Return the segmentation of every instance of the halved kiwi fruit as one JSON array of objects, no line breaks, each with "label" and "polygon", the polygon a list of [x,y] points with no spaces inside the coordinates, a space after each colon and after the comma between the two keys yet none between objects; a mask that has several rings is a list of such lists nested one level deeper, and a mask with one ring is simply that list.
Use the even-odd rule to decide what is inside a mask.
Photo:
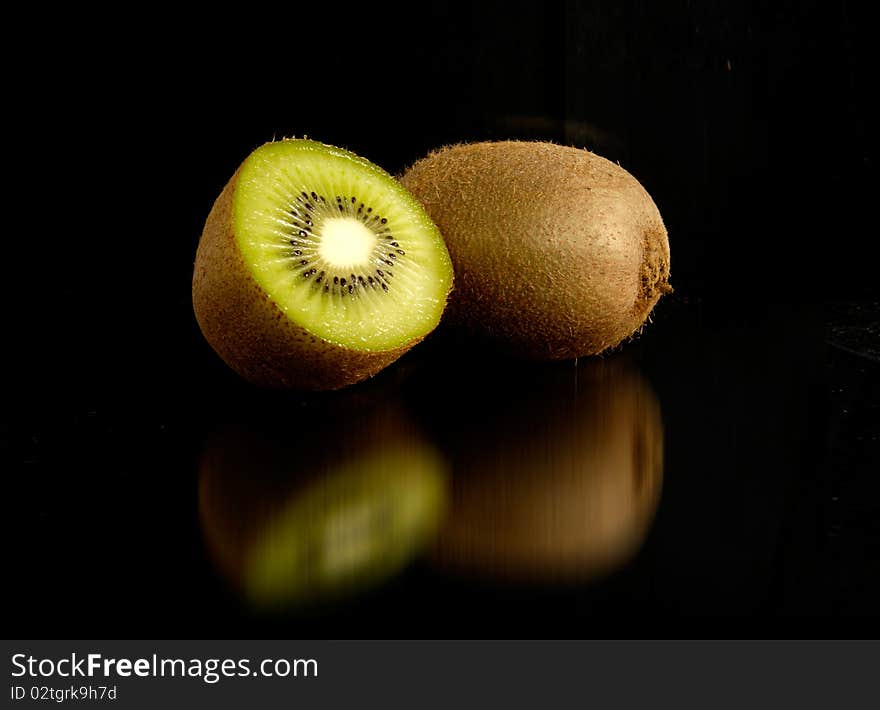
[{"label": "halved kiwi fruit", "polygon": [[291,139],[264,144],[244,161],[220,194],[208,218],[198,247],[193,282],[193,307],[203,334],[225,362],[245,378],[260,385],[315,390],[337,389],[374,375],[430,333],[439,322],[453,280],[450,258],[438,230],[417,201],[385,171],[350,152],[310,140]]}]

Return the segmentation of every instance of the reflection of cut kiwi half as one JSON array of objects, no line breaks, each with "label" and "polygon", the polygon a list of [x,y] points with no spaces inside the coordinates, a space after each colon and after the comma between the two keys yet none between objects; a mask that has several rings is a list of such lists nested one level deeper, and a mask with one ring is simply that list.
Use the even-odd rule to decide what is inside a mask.
[{"label": "reflection of cut kiwi half", "polygon": [[433,537],[442,514],[446,490],[446,471],[442,458],[397,411],[379,408],[352,426],[338,427],[338,416],[326,417],[319,425],[292,417],[268,427],[259,422],[220,429],[207,443],[200,461],[199,498],[200,517],[206,544],[221,573],[230,581],[248,604],[258,609],[276,610],[295,605],[327,601],[373,586],[403,568]]},{"label": "reflection of cut kiwi half", "polygon": [[206,222],[197,253],[193,282],[193,300],[196,317],[207,340],[229,365],[247,379],[262,385],[320,390],[337,389],[375,374],[426,336],[438,324],[452,281],[451,262],[438,230],[416,200],[386,172],[354,154],[310,140],[285,140],[262,145],[244,161],[219,196]]},{"label": "reflection of cut kiwi half", "polygon": [[432,383],[435,398],[447,391],[457,402],[457,422],[440,423],[436,433],[444,439],[453,467],[451,503],[433,557],[445,569],[491,579],[538,582],[579,581],[607,574],[626,563],[638,550],[648,532],[658,504],[662,478],[663,438],[659,405],[652,391],[639,375],[618,362],[602,361],[567,365],[475,372],[467,381]]}]

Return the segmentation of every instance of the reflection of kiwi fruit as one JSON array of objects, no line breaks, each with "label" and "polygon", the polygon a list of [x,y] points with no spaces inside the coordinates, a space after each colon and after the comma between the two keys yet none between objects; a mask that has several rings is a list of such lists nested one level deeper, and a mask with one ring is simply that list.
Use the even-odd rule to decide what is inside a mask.
[{"label": "reflection of kiwi fruit", "polygon": [[401,181],[423,204],[442,232],[455,268],[456,286],[447,317],[450,323],[518,355],[538,359],[565,359],[598,353],[611,348],[641,328],[660,296],[669,291],[669,249],[666,231],[656,206],[637,180],[619,166],[585,150],[538,142],[502,142],[459,145],[440,150],[414,164]]},{"label": "reflection of kiwi fruit", "polygon": [[252,607],[270,609],[336,598],[352,590],[373,585],[402,568],[431,539],[441,517],[445,499],[446,473],[442,458],[396,410],[373,408],[367,417],[355,421],[345,412],[326,418],[317,426],[306,417],[292,417],[268,427],[263,422],[223,429],[210,438],[201,457],[199,485],[200,517],[206,544],[221,571]]},{"label": "reflection of kiwi fruit", "polygon": [[193,282],[193,307],[202,332],[221,357],[242,376],[261,385],[319,390],[338,389],[375,374],[426,336],[438,323],[453,279],[449,257],[438,231],[419,204],[387,173],[365,160],[343,150],[307,140],[286,140],[262,145],[247,158],[226,185],[208,217],[197,252]]},{"label": "reflection of kiwi fruit", "polygon": [[453,465],[451,506],[438,538],[436,561],[443,567],[491,578],[540,581],[580,580],[609,572],[629,560],[640,546],[653,519],[661,490],[663,434],[658,402],[647,384],[635,373],[610,360],[589,363],[569,364],[478,374],[463,382],[434,383],[433,397],[440,408],[444,390],[456,401],[456,423],[440,423],[437,436],[443,436]]}]

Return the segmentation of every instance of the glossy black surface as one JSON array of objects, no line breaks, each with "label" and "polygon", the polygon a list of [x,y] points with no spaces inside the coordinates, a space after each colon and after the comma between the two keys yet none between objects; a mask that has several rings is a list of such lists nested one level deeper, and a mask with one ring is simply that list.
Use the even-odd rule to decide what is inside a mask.
[{"label": "glossy black surface", "polygon": [[[14,79],[16,118],[23,119],[32,228],[21,232],[26,256],[5,262],[14,336],[1,420],[5,499],[9,523],[4,627],[11,636],[484,637],[876,636],[880,577],[877,298],[870,198],[876,153],[868,134],[866,22],[850,5],[778,7],[723,3],[582,3],[511,6],[431,4],[405,17],[378,11],[363,19],[391,51],[370,52],[354,22],[297,42],[268,41],[265,17],[224,32],[190,31],[162,18],[143,18],[144,38],[59,32],[45,71]],[[607,358],[546,366],[506,362],[438,334],[373,381],[339,394],[323,396],[259,392],[227,370],[201,337],[189,303],[192,260],[202,223],[216,194],[249,150],[274,136],[303,134],[351,148],[396,173],[433,147],[460,140],[534,137],[590,147],[633,172],[654,197],[669,227],[674,295],[662,301],[642,337]],[[364,459],[372,444],[420,457],[417,476],[344,470],[345,455]],[[263,571],[262,586],[246,585],[253,558],[281,560],[282,575]],[[254,604],[255,587],[273,598]]]}]

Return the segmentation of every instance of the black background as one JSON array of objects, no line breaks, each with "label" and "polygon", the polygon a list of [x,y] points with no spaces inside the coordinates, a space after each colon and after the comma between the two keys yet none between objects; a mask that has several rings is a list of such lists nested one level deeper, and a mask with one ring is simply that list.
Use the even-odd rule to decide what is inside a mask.
[{"label": "black background", "polygon": [[[7,201],[8,376],[2,438],[10,522],[8,630],[19,635],[211,636],[558,636],[875,635],[878,588],[877,361],[827,345],[827,306],[868,308],[877,296],[874,224],[875,161],[867,18],[854,3],[633,2],[429,4],[393,8],[312,5],[191,22],[151,10],[94,19],[83,13],[15,23],[27,47],[9,79],[11,177],[18,188]],[[349,148],[396,173],[435,147],[458,141],[511,138],[546,139],[587,147],[623,164],[653,195],[669,228],[675,296],[660,305],[653,326],[629,355],[657,391],[667,432],[664,501],[644,550],[631,567],[592,587],[511,589],[447,578],[418,563],[385,589],[328,610],[271,620],[246,614],[205,557],[195,509],[196,464],[205,435],[240,405],[260,407],[259,396],[227,370],[202,339],[191,312],[190,285],[195,247],[211,203],[246,153],[271,138],[304,135]]]}]

